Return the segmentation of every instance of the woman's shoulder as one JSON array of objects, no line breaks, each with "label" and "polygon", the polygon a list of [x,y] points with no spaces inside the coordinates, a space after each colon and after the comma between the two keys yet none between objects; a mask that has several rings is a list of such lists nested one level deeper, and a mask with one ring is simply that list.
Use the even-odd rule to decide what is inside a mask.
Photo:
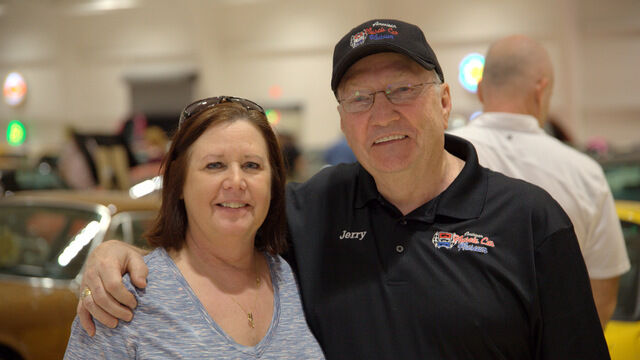
[{"label": "woman's shoulder", "polygon": [[[156,248],[144,257],[144,261],[148,268],[147,284],[145,288],[136,288],[132,283],[128,273],[123,278],[123,282],[128,289],[134,293],[139,302],[142,295],[151,293],[160,294],[169,289],[175,288],[180,275],[167,252],[162,248]],[[149,298],[155,298],[155,295]]]},{"label": "woman's shoulder", "polygon": [[279,255],[266,254],[271,270],[272,280],[282,290],[287,288],[293,285],[295,288],[296,281],[291,267],[286,260]]},{"label": "woman's shoulder", "polygon": [[280,274],[292,274],[291,268],[287,261],[283,259],[280,255],[276,255],[265,253],[266,258],[273,273]]},{"label": "woman's shoulder", "polygon": [[143,258],[145,263],[150,269],[151,274],[151,268],[157,269],[155,268],[161,269],[167,266],[167,260],[171,259],[165,249],[161,247],[157,247],[149,253]]}]

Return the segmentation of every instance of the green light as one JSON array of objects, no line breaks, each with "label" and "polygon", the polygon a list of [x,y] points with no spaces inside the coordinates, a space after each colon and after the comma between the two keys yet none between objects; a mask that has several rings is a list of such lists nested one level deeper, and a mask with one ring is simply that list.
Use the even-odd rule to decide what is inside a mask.
[{"label": "green light", "polygon": [[272,125],[277,125],[280,121],[281,119],[281,115],[279,111],[274,109],[267,109],[265,112],[268,122]]},{"label": "green light", "polygon": [[24,143],[26,136],[26,131],[24,125],[20,121],[16,120],[11,120],[7,128],[7,141],[10,146],[18,146]]}]

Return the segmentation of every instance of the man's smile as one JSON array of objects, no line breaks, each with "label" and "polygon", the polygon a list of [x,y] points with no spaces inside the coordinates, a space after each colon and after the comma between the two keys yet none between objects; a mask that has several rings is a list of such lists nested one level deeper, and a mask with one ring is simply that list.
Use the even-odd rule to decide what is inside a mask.
[{"label": "man's smile", "polygon": [[385,136],[375,140],[374,142],[374,146],[375,145],[381,144],[396,140],[401,140],[408,137],[409,136],[403,135],[388,135],[390,136]]}]

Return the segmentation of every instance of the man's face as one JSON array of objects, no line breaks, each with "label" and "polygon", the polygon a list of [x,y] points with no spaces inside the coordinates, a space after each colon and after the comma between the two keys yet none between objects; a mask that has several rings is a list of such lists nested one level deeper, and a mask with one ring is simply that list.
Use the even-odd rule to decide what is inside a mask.
[{"label": "man's face", "polygon": [[[376,94],[372,107],[366,111],[354,113],[346,112],[340,104],[338,108],[341,118],[341,129],[358,160],[372,175],[395,172],[410,171],[417,167],[434,164],[428,160],[442,156],[444,149],[444,131],[447,126],[451,105],[448,84],[443,84],[425,85],[421,94],[411,103],[399,105],[392,104],[382,92]],[[352,96],[359,90],[361,94],[386,89],[390,84],[416,84],[435,81],[435,75],[407,57],[396,53],[379,53],[362,58],[348,69],[338,88],[338,98],[342,99]]]}]

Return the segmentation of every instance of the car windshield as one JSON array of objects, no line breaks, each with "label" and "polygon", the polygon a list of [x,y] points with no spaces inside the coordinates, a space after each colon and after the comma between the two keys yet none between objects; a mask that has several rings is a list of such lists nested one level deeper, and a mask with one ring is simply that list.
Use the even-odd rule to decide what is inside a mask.
[{"label": "car windshield", "polygon": [[49,206],[10,204],[1,204],[0,209],[0,274],[7,274],[60,279],[70,279],[75,277],[81,269],[88,252],[91,241],[102,232],[99,225],[101,218],[101,213],[80,209]]},{"label": "car windshield", "polygon": [[129,211],[119,213],[113,216],[111,221],[110,228],[105,237],[105,239],[118,239],[132,244],[137,247],[149,250],[152,249],[143,235],[147,230],[151,228],[156,216],[156,211]]}]

